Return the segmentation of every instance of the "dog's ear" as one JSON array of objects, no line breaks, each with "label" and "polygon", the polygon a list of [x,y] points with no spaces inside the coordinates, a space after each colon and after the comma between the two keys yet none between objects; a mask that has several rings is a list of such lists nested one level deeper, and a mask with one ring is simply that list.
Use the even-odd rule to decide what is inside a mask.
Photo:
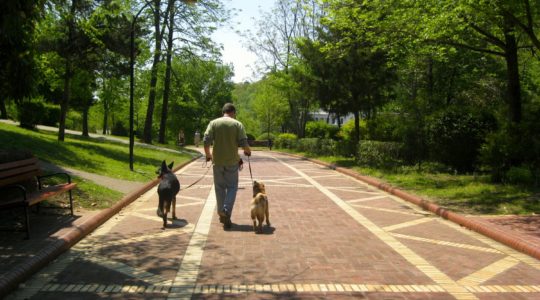
[{"label": "dog's ear", "polygon": [[258,183],[259,182],[255,181],[253,183],[254,186],[258,185]]},{"label": "dog's ear", "polygon": [[167,166],[165,160],[163,160],[161,166],[161,168],[162,170],[166,168]]},{"label": "dog's ear", "polygon": [[172,170],[174,163],[174,161],[172,161],[168,166],[168,168]]}]

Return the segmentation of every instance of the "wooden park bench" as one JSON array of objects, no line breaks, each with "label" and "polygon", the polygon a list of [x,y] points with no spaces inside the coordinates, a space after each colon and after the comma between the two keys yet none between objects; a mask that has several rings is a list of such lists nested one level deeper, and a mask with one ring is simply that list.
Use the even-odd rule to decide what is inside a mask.
[{"label": "wooden park bench", "polygon": [[[71,189],[75,188],[76,184],[71,182],[71,177],[66,173],[57,173],[41,176],[41,171],[38,165],[38,160],[35,156],[30,158],[0,164],[0,210],[16,209],[20,208],[24,210],[25,217],[24,228],[26,232],[26,238],[29,239],[30,233],[29,208],[47,199],[65,192],[69,192],[70,210],[73,217],[73,201]],[[64,176],[66,181],[59,183],[51,183],[48,179],[56,176]]]}]

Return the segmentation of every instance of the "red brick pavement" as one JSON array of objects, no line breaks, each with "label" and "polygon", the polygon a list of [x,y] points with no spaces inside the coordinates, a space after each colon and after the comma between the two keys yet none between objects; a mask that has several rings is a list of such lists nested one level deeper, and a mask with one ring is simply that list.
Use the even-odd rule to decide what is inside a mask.
[{"label": "red brick pavement", "polygon": [[[263,234],[254,234],[248,208],[251,195],[251,182],[248,167],[241,172],[241,185],[233,214],[233,228],[225,231],[215,216],[211,187],[212,183],[211,172],[192,188],[180,192],[177,203],[178,220],[169,228],[162,230],[160,219],[154,215],[158,196],[151,190],[80,242],[9,296],[8,299],[34,298],[39,299],[75,298],[80,299],[112,298],[148,299],[223,298],[272,299],[278,298],[335,299],[360,298],[375,299],[540,299],[540,261],[457,225],[355,179],[311,162],[270,152],[255,152],[251,160],[254,179],[265,182],[270,203],[270,227],[265,226]],[[198,162],[190,165],[179,174],[182,185],[186,186],[203,176],[206,171]]]}]

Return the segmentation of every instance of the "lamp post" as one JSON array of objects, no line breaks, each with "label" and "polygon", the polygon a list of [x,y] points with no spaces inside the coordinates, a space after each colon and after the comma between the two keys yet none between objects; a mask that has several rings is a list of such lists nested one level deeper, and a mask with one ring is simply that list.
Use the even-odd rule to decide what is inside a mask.
[{"label": "lamp post", "polygon": [[[131,23],[130,34],[130,90],[129,129],[129,162],[130,170],[133,171],[133,165],[134,131],[134,109],[133,105],[134,99],[134,79],[135,47],[134,43],[135,35],[135,26],[137,19],[145,8],[153,2],[150,1],[145,1],[145,3],[139,10],[133,18]],[[195,4],[198,0],[180,0],[180,1],[191,5]]]}]

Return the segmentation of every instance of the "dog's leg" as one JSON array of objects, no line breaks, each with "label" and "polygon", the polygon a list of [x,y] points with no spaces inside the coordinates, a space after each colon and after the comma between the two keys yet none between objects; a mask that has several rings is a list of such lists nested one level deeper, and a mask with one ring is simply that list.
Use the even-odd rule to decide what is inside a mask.
[{"label": "dog's leg", "polygon": [[176,220],[177,219],[176,214],[176,197],[174,197],[172,201],[172,218]]},{"label": "dog's leg", "polygon": [[263,232],[262,225],[264,221],[264,215],[262,215],[258,217],[258,232],[261,233]]},{"label": "dog's leg", "polygon": [[254,232],[258,232],[257,231],[256,216],[253,210],[253,208],[251,212],[251,216],[253,223],[253,228]]},{"label": "dog's leg", "polygon": [[266,222],[267,226],[270,226],[271,225],[269,219],[269,203],[267,199],[266,201],[265,210]]}]

